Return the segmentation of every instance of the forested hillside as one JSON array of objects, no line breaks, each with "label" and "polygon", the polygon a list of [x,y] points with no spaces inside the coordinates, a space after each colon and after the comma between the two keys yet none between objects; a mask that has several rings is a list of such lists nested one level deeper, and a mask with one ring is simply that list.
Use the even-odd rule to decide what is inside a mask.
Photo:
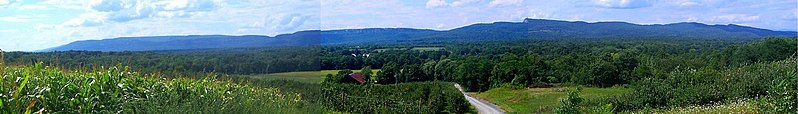
[{"label": "forested hillside", "polygon": [[332,30],[310,30],[272,36],[247,35],[243,36],[206,35],[172,36],[133,37],[114,38],[99,40],[80,41],[40,51],[63,51],[76,50],[99,51],[143,51],[231,48],[275,47],[286,46],[341,45],[388,44],[405,44],[428,43],[490,41],[525,39],[572,39],[621,38],[644,39],[669,37],[674,38],[714,39],[743,39],[747,40],[771,36],[782,37],[794,37],[797,33],[793,31],[776,31],[737,25],[712,25],[690,22],[667,24],[644,25],[622,22],[595,22],[591,23],[578,21],[567,21],[536,19],[526,19],[521,22],[500,22],[475,24],[449,30],[436,30],[405,28],[375,28]]}]

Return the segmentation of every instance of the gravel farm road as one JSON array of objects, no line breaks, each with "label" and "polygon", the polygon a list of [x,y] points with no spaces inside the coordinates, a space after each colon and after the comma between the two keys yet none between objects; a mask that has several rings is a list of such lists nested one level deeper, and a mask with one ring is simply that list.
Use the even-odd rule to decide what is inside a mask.
[{"label": "gravel farm road", "polygon": [[460,85],[458,84],[453,85],[462,92],[467,100],[469,101],[469,103],[477,109],[479,114],[504,114],[497,106],[492,104],[485,101],[480,100],[476,98],[472,97],[466,93],[464,91]]}]

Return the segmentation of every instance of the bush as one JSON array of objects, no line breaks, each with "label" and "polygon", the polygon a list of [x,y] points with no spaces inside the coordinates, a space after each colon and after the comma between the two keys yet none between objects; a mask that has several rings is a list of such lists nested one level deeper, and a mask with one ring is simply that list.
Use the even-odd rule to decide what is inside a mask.
[{"label": "bush", "polygon": [[783,80],[773,80],[775,84],[771,86],[768,90],[768,97],[762,98],[756,103],[761,113],[772,113],[777,114],[798,113],[798,86],[795,84],[798,83],[798,80],[796,80],[796,72],[797,71],[793,70],[786,73],[786,78]]},{"label": "bush", "polygon": [[614,114],[614,106],[611,104],[605,104],[607,105],[593,107],[588,109],[587,111],[589,111],[586,113],[593,114]]},{"label": "bush", "polygon": [[[590,102],[591,105],[615,104],[615,112],[653,108],[676,107],[711,104],[731,99],[749,98],[762,97],[762,95],[769,95],[769,97],[761,99],[762,104],[761,107],[769,109],[787,109],[791,110],[796,109],[795,96],[796,92],[795,81],[795,72],[798,67],[798,59],[794,58],[788,58],[787,60],[765,63],[754,64],[742,67],[729,69],[721,71],[716,71],[708,68],[704,68],[695,70],[691,69],[679,69],[669,73],[660,78],[647,78],[637,81],[630,86],[634,91],[629,94]],[[776,112],[785,112],[783,111],[773,111]]]},{"label": "bush", "polygon": [[566,99],[561,100],[561,106],[556,109],[555,112],[557,114],[579,114],[579,106],[583,99],[580,97],[579,96],[579,92],[581,91],[581,87],[579,87],[575,90],[569,91],[568,96]]}]

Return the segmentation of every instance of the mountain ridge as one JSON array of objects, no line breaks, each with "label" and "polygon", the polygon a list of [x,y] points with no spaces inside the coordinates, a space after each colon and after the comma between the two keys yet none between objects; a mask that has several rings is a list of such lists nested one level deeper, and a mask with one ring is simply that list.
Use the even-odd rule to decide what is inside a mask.
[{"label": "mountain ridge", "polygon": [[322,45],[377,43],[387,44],[403,42],[437,42],[460,41],[480,41],[541,38],[545,39],[568,38],[601,38],[624,37],[637,37],[641,38],[660,37],[705,38],[759,38],[771,36],[792,37],[798,36],[798,32],[792,31],[777,31],[733,24],[721,25],[711,25],[695,22],[684,22],[664,24],[651,24],[645,25],[619,21],[598,22],[568,21],[541,19],[527,19],[521,22],[505,22],[477,23],[457,28],[446,30],[440,30],[409,28],[371,28],[327,30],[306,30],[272,36],[258,35],[243,35],[239,36],[221,35],[186,35],[164,36],[122,37],[98,40],[89,40],[79,41],[39,51],[43,52],[77,50],[100,51],[145,51],[226,48],[241,48],[287,46]]}]

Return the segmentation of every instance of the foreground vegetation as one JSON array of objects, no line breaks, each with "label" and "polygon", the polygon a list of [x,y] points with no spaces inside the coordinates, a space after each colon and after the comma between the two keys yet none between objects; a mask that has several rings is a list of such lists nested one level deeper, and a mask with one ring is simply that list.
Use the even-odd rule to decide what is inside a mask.
[{"label": "foreground vegetation", "polygon": [[628,112],[622,112],[620,113],[637,114],[649,114],[653,113],[670,114],[748,114],[763,113],[759,112],[754,101],[746,99],[741,99],[739,100],[732,100],[705,105],[692,106],[682,107],[677,107],[661,109],[655,109],[651,108]]},{"label": "foreground vegetation", "polygon": [[[580,109],[561,113],[616,113],[620,112],[627,113],[649,113],[653,112],[666,113],[726,113],[730,112],[739,113],[747,112],[752,113],[798,113],[796,106],[798,102],[798,80],[796,80],[798,68],[798,58],[789,58],[785,60],[755,64],[738,68],[721,71],[709,71],[705,69],[697,70],[678,70],[668,74],[663,77],[649,78],[630,86],[632,90],[630,93],[593,99],[578,97],[570,97],[561,101],[572,105],[560,105],[559,109]],[[577,95],[580,92],[572,92]],[[753,99],[751,100],[739,100],[741,99]]]},{"label": "foreground vegetation", "polygon": [[[560,100],[565,99],[567,92],[576,89],[577,86],[556,87],[550,88],[528,88],[512,87],[504,86],[506,87],[497,88],[476,94],[475,96],[486,100],[499,106],[507,113],[527,114],[536,113],[553,113],[555,108],[561,105]],[[583,87],[580,96],[586,99],[597,99],[605,97],[620,95],[630,93],[629,89],[621,87],[603,88]]]},{"label": "foreground vegetation", "polygon": [[392,85],[382,86],[383,85],[364,86],[345,84],[324,84],[324,94],[325,98],[332,98],[324,101],[327,105],[335,110],[356,113],[395,113],[399,112],[406,113],[462,113],[471,112],[469,105],[461,92],[455,88],[453,83],[439,82],[425,82],[423,83],[412,83]]},{"label": "foreground vegetation", "polygon": [[223,81],[212,78],[196,79],[178,78],[172,79],[160,78],[156,75],[148,75],[131,72],[125,67],[113,67],[94,70],[90,72],[76,71],[64,71],[38,64],[31,66],[9,67],[2,72],[3,76],[0,80],[0,88],[2,100],[0,107],[3,113],[39,112],[48,113],[196,113],[200,112],[205,113],[323,113],[323,108],[303,104],[300,95],[295,93],[283,92],[278,89],[247,86],[228,81]]},{"label": "foreground vegetation", "polygon": [[320,105],[329,110],[341,112],[362,113],[467,113],[472,112],[462,93],[453,86],[453,83],[443,82],[421,82],[385,85],[361,85],[330,83],[306,83],[294,81],[282,80],[260,80],[246,79],[238,79],[239,80],[251,80],[251,85],[256,86],[270,88],[278,88],[283,91],[301,94],[304,101],[309,104]]}]

